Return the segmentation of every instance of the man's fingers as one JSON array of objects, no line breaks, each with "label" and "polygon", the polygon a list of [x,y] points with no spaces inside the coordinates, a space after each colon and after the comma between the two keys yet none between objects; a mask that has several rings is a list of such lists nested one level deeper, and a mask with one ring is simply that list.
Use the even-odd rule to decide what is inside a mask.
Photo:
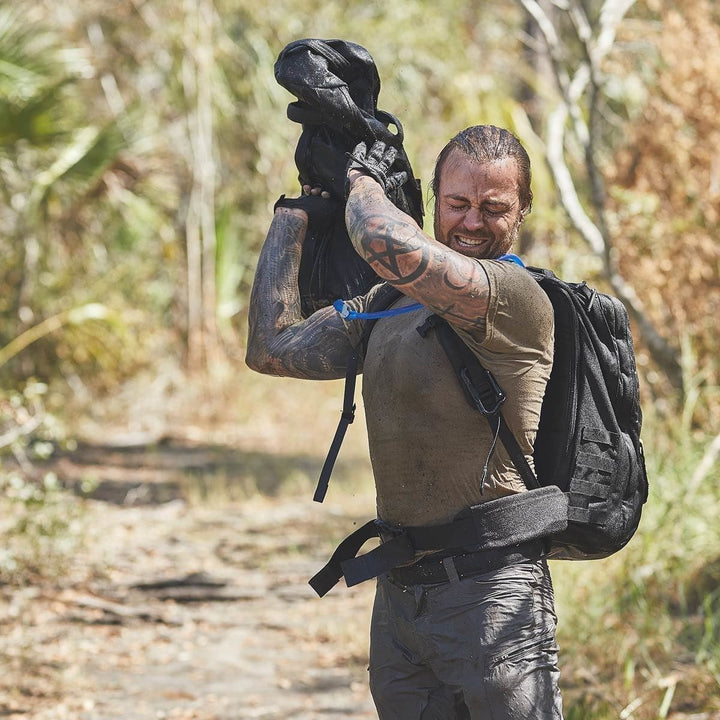
[{"label": "man's fingers", "polygon": [[388,177],[386,187],[386,191],[390,191],[395,189],[403,185],[407,180],[407,174],[404,170],[393,174]]},{"label": "man's fingers", "polygon": [[378,168],[385,174],[394,162],[397,156],[397,150],[393,146],[389,146],[381,141],[376,141],[372,146],[368,160],[374,161]]},{"label": "man's fingers", "polygon": [[302,185],[302,191],[304,195],[309,196],[319,196],[325,199],[330,198],[330,194],[327,190],[323,190],[321,186],[312,186],[308,184]]},{"label": "man's fingers", "polygon": [[386,149],[385,143],[381,141],[375,141],[372,146],[368,157],[377,161],[380,161],[383,157],[385,153]]},{"label": "man's fingers", "polygon": [[[361,142],[356,145],[354,153],[349,156],[351,160],[347,170],[348,176],[355,170],[371,177],[382,186],[385,191],[399,187],[407,181],[407,173],[403,172],[395,173],[398,177],[393,177],[389,172],[398,155],[398,150],[394,146],[388,145],[383,141],[375,140],[368,152],[365,143]],[[346,197],[349,192],[350,185],[346,184]]]},{"label": "man's fingers", "polygon": [[353,154],[356,158],[364,159],[367,154],[367,147],[365,142],[362,141],[356,145],[354,149]]}]

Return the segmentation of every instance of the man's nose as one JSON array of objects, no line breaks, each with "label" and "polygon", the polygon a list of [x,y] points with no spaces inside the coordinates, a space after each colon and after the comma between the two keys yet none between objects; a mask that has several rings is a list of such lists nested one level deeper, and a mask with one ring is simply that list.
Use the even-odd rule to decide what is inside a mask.
[{"label": "man's nose", "polygon": [[481,228],[484,223],[484,219],[482,211],[478,208],[472,207],[466,212],[464,219],[464,225],[468,230],[475,231]]}]

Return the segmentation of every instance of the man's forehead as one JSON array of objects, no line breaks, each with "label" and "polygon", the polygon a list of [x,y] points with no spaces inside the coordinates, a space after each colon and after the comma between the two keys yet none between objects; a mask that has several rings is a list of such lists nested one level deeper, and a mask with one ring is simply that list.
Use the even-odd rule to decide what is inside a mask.
[{"label": "man's forehead", "polygon": [[474,189],[488,190],[492,189],[505,192],[517,192],[519,187],[519,167],[517,161],[514,157],[479,161],[459,151],[453,151],[448,157],[441,170],[440,179],[441,194],[451,194],[470,192]]}]

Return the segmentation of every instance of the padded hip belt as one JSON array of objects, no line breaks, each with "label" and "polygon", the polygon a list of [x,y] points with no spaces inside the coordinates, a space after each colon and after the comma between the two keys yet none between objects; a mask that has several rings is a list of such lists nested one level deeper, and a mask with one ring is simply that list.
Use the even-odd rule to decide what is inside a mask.
[{"label": "padded hip belt", "polygon": [[[350,535],[339,545],[324,568],[308,582],[322,598],[344,575],[348,587],[412,562],[418,552],[448,550],[475,547],[483,551],[517,546],[528,541],[547,537],[567,529],[567,496],[555,485],[500,498],[474,507],[462,513],[452,522],[439,525],[393,528],[370,521]],[[384,543],[364,555],[356,556],[368,539],[382,536]]]}]

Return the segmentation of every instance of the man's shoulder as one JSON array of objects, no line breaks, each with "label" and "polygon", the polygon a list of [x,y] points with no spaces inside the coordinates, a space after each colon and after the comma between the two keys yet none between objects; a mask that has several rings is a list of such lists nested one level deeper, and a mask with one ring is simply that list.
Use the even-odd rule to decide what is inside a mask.
[{"label": "man's shoulder", "polygon": [[554,314],[552,304],[546,293],[530,272],[520,265],[506,261],[489,260],[480,261],[488,276],[490,291],[490,298],[485,335],[481,345],[499,352],[513,351],[518,348],[547,351],[552,345],[554,326]]},{"label": "man's shoulder", "polygon": [[541,313],[552,315],[552,305],[547,295],[535,278],[527,269],[515,263],[495,260],[480,261],[488,277],[490,292],[491,305],[500,304],[513,314],[522,313],[529,308]]},{"label": "man's shoulder", "polygon": [[544,295],[542,289],[527,268],[515,262],[511,262],[506,260],[490,259],[477,260],[483,267],[489,279],[493,279],[499,283],[506,284],[509,288],[516,287],[524,287],[528,288],[530,292],[539,291],[539,295]]}]

